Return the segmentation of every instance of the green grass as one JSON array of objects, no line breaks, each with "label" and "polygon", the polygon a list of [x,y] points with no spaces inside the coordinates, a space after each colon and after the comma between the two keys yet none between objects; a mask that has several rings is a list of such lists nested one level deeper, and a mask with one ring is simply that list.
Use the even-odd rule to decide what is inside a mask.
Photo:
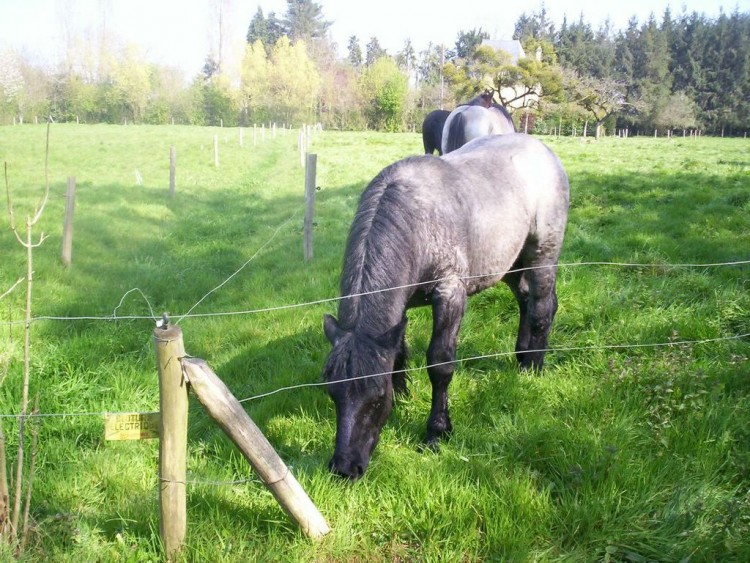
[{"label": "green grass", "polygon": [[[750,559],[750,399],[748,338],[697,344],[678,343],[750,334],[750,267],[673,267],[677,264],[725,262],[750,259],[750,161],[746,139],[605,139],[597,143],[551,138],[545,141],[559,154],[571,177],[571,210],[562,263],[617,262],[648,264],[640,267],[562,265],[559,274],[559,308],[543,376],[519,373],[511,357],[468,358],[511,351],[518,316],[511,293],[502,286],[471,298],[459,341],[460,363],[450,393],[455,433],[437,454],[418,450],[429,408],[429,383],[423,368],[430,323],[429,310],[410,311],[411,382],[409,397],[398,401],[364,479],[351,486],[326,472],[335,434],[334,407],[321,388],[308,386],[243,403],[328,521],[333,531],[318,543],[308,540],[287,517],[235,448],[194,401],[190,411],[187,561],[524,561],[745,561]],[[294,132],[253,146],[250,131],[239,148],[237,130],[178,127],[53,125],[50,155],[51,197],[38,229],[49,236],[35,254],[33,316],[104,317],[170,313],[176,320],[248,261],[246,267],[192,311],[197,315],[282,307],[336,297],[344,242],[360,191],[383,166],[422,149],[419,134],[322,133],[313,137],[318,166],[313,262],[302,260],[303,177]],[[104,442],[101,416],[79,415],[39,419],[40,445],[32,508],[33,532],[25,557],[30,561],[146,561],[159,559],[156,442]],[[150,319],[130,320],[40,320],[32,325],[32,394],[39,393],[41,413],[74,413],[157,410],[158,392]],[[328,346],[321,329],[322,314],[337,310],[334,302],[257,313],[185,318],[181,323],[188,353],[206,359],[240,399],[285,387],[318,382]],[[0,127],[0,159],[7,162],[18,222],[24,223],[43,187],[44,126]],[[0,390],[0,413],[17,413],[20,393],[22,329],[5,321],[22,319],[24,295],[19,288],[0,302],[0,349],[14,360]],[[65,183],[70,174],[78,179],[72,268],[63,268],[59,259]],[[0,294],[25,272],[24,254],[1,216]],[[177,147],[177,191],[168,197],[169,146]],[[10,457],[15,453],[16,428],[12,419],[3,419]],[[220,168],[213,167],[213,134],[221,140]],[[672,346],[610,347],[672,343]]]}]

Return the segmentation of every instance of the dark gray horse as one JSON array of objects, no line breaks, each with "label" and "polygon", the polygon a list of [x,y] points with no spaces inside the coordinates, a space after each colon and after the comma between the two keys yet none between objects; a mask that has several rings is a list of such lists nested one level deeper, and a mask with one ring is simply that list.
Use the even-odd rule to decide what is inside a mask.
[{"label": "dark gray horse", "polygon": [[365,470],[393,404],[393,392],[407,389],[404,372],[406,308],[431,304],[433,312],[433,333],[427,353],[428,371],[432,386],[432,406],[427,424],[426,443],[433,446],[452,429],[447,402],[447,390],[453,374],[457,335],[468,297],[504,280],[519,301],[520,317],[515,353],[521,368],[541,369],[549,331],[557,308],[556,269],[566,224],[569,195],[567,175],[557,157],[542,143],[523,134],[482,137],[443,157],[426,156],[406,158],[382,170],[363,192],[349,235],[343,266],[338,320],[326,314],[323,329],[332,346],[322,374],[336,407],[337,425],[335,451],[329,466],[334,473],[357,480]]},{"label": "dark gray horse", "polygon": [[441,156],[442,152],[441,142],[444,123],[451,112],[447,110],[438,109],[429,113],[425,118],[423,122],[422,129],[423,143],[426,154],[433,154],[436,149]]},{"label": "dark gray horse", "polygon": [[465,105],[461,105],[455,108],[446,119],[442,132],[441,145],[441,154],[446,154],[462,146],[471,140],[482,136],[515,133],[516,129],[511,117],[506,109],[493,101],[493,91],[488,91],[476,97]]}]

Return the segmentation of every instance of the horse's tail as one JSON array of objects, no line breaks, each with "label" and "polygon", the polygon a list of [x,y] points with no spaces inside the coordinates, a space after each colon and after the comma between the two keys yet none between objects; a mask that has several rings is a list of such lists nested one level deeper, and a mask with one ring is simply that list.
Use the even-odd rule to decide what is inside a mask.
[{"label": "horse's tail", "polygon": [[455,150],[466,144],[467,140],[465,134],[465,120],[462,111],[454,115],[449,126],[447,138],[445,140],[445,148],[444,152],[446,154]]}]

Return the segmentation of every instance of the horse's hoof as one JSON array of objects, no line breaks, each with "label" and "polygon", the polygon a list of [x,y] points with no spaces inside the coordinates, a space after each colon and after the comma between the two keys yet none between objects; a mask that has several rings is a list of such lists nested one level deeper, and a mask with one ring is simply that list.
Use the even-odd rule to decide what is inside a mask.
[{"label": "horse's hoof", "polygon": [[408,389],[406,385],[402,386],[398,387],[394,386],[394,396],[397,398],[402,399],[407,398],[409,394]]},{"label": "horse's hoof", "polygon": [[394,395],[399,398],[402,398],[408,396],[408,392],[407,377],[403,372],[398,374],[394,374],[393,379],[393,385]]},{"label": "horse's hoof", "polygon": [[440,448],[440,439],[435,438],[431,440],[426,440],[422,442],[418,445],[417,450],[423,453],[431,452],[432,453],[437,453]]},{"label": "horse's hoof", "polygon": [[533,359],[527,356],[523,355],[517,355],[517,360],[521,371],[534,374],[540,374],[543,366],[542,362]]},{"label": "horse's hoof", "polygon": [[428,434],[425,438],[421,445],[421,449],[426,450],[434,451],[435,452],[439,450],[440,444],[443,441],[447,441],[450,437],[452,433],[452,427],[433,434]]}]

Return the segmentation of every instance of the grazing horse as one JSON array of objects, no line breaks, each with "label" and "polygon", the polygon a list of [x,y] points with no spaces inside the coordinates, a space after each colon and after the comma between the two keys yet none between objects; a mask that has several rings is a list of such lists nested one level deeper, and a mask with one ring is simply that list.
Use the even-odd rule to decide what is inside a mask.
[{"label": "grazing horse", "polygon": [[447,118],[443,128],[442,135],[441,154],[446,154],[462,146],[471,140],[482,136],[491,135],[514,133],[516,129],[511,117],[506,109],[492,101],[492,91],[482,93],[466,104],[456,107]]},{"label": "grazing horse", "polygon": [[335,450],[328,467],[335,473],[354,480],[363,475],[393,404],[393,392],[405,392],[406,308],[431,304],[433,316],[432,336],[427,352],[428,372],[432,387],[432,404],[425,441],[431,447],[453,430],[448,411],[448,387],[453,375],[457,335],[468,297],[502,281],[508,285],[518,301],[520,316],[515,355],[522,369],[541,369],[549,332],[557,307],[556,270],[566,224],[569,197],[568,178],[558,158],[541,142],[523,134],[482,137],[441,158],[425,155],[397,161],[380,172],[363,192],[348,238],[342,273],[338,320],[329,314],[324,317],[324,332],[332,346],[322,373],[327,391],[335,403],[337,425]]},{"label": "grazing horse", "polygon": [[441,142],[444,123],[451,111],[439,109],[431,112],[425,118],[422,127],[422,134],[425,154],[433,154],[436,149],[439,155],[442,155],[442,149]]}]

